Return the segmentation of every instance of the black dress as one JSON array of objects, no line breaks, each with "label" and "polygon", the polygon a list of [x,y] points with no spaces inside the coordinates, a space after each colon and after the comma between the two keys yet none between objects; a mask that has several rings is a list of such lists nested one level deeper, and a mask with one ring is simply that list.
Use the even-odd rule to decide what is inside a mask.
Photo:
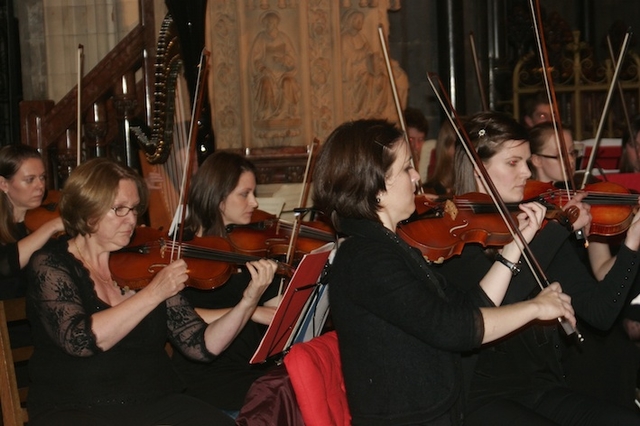
[{"label": "black dress", "polygon": [[[250,320],[226,350],[217,357],[213,362],[207,363],[195,362],[178,353],[173,355],[173,364],[187,385],[186,392],[190,395],[198,398],[226,411],[238,411],[242,406],[246,395],[252,383],[274,365],[271,361],[253,366],[249,361],[255,352],[265,332],[267,327]],[[194,307],[212,309],[232,308],[240,302],[244,291],[251,279],[250,275],[245,269],[239,273],[234,274],[224,285],[213,290],[200,290],[192,288],[187,288],[181,293]],[[277,294],[277,278],[261,298],[261,303]]]},{"label": "black dress", "polygon": [[[215,357],[206,349],[204,338],[206,325],[182,296],[177,295],[160,304],[127,335],[111,349],[104,351],[98,347],[91,326],[91,315],[111,307],[98,298],[88,270],[68,251],[67,238],[51,242],[33,255],[27,268],[29,283],[27,294],[27,313],[32,325],[35,349],[29,364],[31,381],[28,402],[30,422],[46,425],[53,424],[53,417],[61,424],[66,424],[60,418],[70,412],[94,415],[106,424],[141,426],[167,423],[189,425],[234,424],[228,417],[213,407],[194,399],[181,395],[183,385],[173,368],[164,347],[167,339],[186,355],[203,362],[211,361]],[[161,413],[155,406],[160,400],[168,413]],[[83,424],[74,417],[70,417],[67,424]]]}]

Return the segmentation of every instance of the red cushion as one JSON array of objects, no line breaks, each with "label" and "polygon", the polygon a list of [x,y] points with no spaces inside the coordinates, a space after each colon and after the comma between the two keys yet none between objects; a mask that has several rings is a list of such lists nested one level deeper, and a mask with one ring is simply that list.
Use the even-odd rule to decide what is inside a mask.
[{"label": "red cushion", "polygon": [[333,330],[307,342],[293,345],[289,353],[285,356],[284,361],[306,426],[348,426],[352,422],[348,407],[338,348],[338,343],[336,334]]}]

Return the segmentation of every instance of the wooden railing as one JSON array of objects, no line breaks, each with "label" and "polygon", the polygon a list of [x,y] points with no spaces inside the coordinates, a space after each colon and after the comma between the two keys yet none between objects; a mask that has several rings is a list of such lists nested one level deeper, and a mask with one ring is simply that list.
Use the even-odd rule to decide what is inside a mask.
[{"label": "wooden railing", "polygon": [[[146,122],[144,105],[153,96],[155,44],[153,0],[140,0],[140,23],[127,35],[91,70],[81,79],[81,112],[83,131],[81,161],[93,157],[106,155],[109,151],[117,157],[124,155],[122,143],[124,132],[123,125],[124,119],[138,118]],[[77,162],[77,84],[57,104],[50,100],[23,101],[20,105],[21,141],[40,150],[48,167],[50,187],[58,188]],[[136,83],[136,75],[143,76]]]},{"label": "wooden railing", "polygon": [[[140,0],[140,23],[123,39],[91,70],[81,79],[82,154],[81,160],[108,155],[129,163],[126,158],[134,157],[134,165],[140,161],[137,146],[129,146],[126,142],[129,137],[127,123],[132,121],[143,122],[151,127],[157,37],[154,21],[153,0]],[[21,124],[21,141],[40,150],[47,166],[49,187],[58,190],[77,163],[77,86],[72,88],[57,104],[50,100],[23,101],[20,106]],[[255,163],[259,171],[257,178],[258,183],[301,183],[307,159],[307,146],[294,147],[251,148],[238,151]]]}]

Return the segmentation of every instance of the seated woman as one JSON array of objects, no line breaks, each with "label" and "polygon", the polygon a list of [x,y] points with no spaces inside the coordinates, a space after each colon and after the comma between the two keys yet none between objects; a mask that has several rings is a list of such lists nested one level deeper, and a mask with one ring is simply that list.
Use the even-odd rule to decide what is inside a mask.
[{"label": "seated woman", "polygon": [[[640,351],[630,339],[623,325],[631,325],[631,319],[624,319],[626,308],[609,330],[599,330],[584,322],[579,322],[579,327],[585,337],[585,342],[581,346],[567,345],[562,360],[567,382],[571,388],[598,398],[635,409],[636,378],[640,367]],[[575,170],[576,154],[571,133],[565,129],[564,140],[567,146],[571,169],[566,173],[562,173],[562,164],[558,154],[559,148],[553,123],[547,122],[535,126],[529,131],[531,155],[529,160],[533,179],[564,186],[564,175],[572,176]],[[602,280],[610,270],[615,261],[608,242],[614,242],[613,247],[617,250],[621,238],[601,238],[597,242],[595,236],[591,236],[586,250],[582,240],[574,241],[574,247],[581,260],[593,273],[596,279]]]},{"label": "seated woman", "polygon": [[30,233],[24,223],[26,212],[40,206],[44,197],[46,188],[46,177],[44,164],[38,151],[34,148],[24,145],[9,145],[0,149],[0,211],[1,215],[0,224],[0,299],[14,298],[24,296],[26,287],[26,278],[22,272],[34,251],[42,247],[51,237],[64,229],[60,218],[50,219]]},{"label": "seated woman", "polygon": [[[234,416],[240,410],[250,385],[273,364],[250,365],[249,361],[256,350],[275,312],[275,306],[261,306],[269,299],[275,296],[278,287],[274,284],[265,293],[236,339],[211,363],[194,362],[180,353],[174,354],[173,363],[187,385],[186,394],[202,399]],[[200,237],[212,236],[225,237],[227,226],[234,224],[243,225],[250,223],[253,213],[258,206],[255,194],[256,182],[254,165],[241,155],[219,151],[206,158],[192,179],[188,200],[188,213],[185,223],[185,234]],[[230,310],[242,300],[243,294],[251,284],[252,276],[247,270],[241,270],[220,287],[212,290],[185,289],[182,293],[206,322],[212,322]],[[273,280],[273,273],[265,278],[269,283]]]},{"label": "seated woman", "polygon": [[[348,403],[354,425],[458,425],[462,423],[463,394],[459,352],[476,348],[482,344],[499,338],[533,320],[565,317],[574,322],[570,301],[557,284],[553,284],[534,299],[505,307],[477,307],[491,305],[489,298],[478,286],[465,293],[443,279],[423,258],[396,235],[396,224],[413,214],[415,185],[419,178],[417,171],[412,167],[410,149],[399,131],[390,123],[380,120],[361,120],[340,125],[328,138],[317,159],[313,182],[313,204],[331,218],[335,228],[348,236],[338,249],[328,276],[332,317],[338,338]],[[542,221],[543,208],[523,205],[522,230],[530,239]],[[508,281],[510,272],[497,263],[487,279]],[[505,249],[509,256],[519,254],[518,245],[511,243]]]},{"label": "seated woman", "polygon": [[[465,425],[485,425],[489,417],[492,425],[600,425],[609,424],[624,425],[639,424],[640,414],[573,391],[567,386],[561,362],[561,336],[556,323],[532,322],[506,338],[484,347],[474,356],[465,357],[465,363],[469,371],[469,401],[465,417]],[[529,245],[546,276],[561,283],[564,292],[570,295],[576,314],[594,327],[607,330],[614,323],[638,274],[640,238],[640,226],[637,221],[630,229],[609,274],[599,283],[581,262],[568,239],[574,228],[590,228],[589,206],[580,202],[584,194],[573,197],[572,204],[579,208],[580,214],[575,223],[562,225],[550,220],[535,236]],[[527,162],[531,154],[526,130],[509,116],[494,112],[478,113],[466,123],[469,136],[500,196],[507,203],[522,202],[525,185],[531,174]],[[447,260],[437,269],[451,283],[466,291],[473,291],[478,281],[495,265],[496,249],[487,250],[478,244],[466,244],[461,255]],[[529,299],[539,292],[538,282],[527,268],[519,273],[513,268],[513,276],[509,283],[494,281],[491,286],[495,292],[505,294],[502,299],[492,299],[496,305],[506,306]],[[455,193],[486,192],[464,150],[458,146],[455,156]],[[502,256],[512,264],[518,264],[519,257],[511,257],[502,250]]]},{"label": "seated woman", "polygon": [[253,278],[237,306],[208,326],[180,294],[188,279],[187,263],[182,259],[174,261],[160,270],[145,288],[136,292],[115,285],[109,265],[110,253],[127,246],[134,231],[138,216],[146,207],[148,195],[144,182],[134,171],[110,160],[102,158],[88,161],[75,169],[66,182],[60,204],[60,214],[69,237],[52,242],[34,254],[28,266],[27,312],[33,328],[35,350],[30,361],[31,382],[28,404],[31,425],[127,425],[136,426],[165,424],[178,425],[232,425],[233,421],[217,409],[201,401],[180,393],[183,387],[165,350],[166,339],[187,356],[202,362],[210,362],[227,347],[250,318],[276,267],[275,262],[263,260],[247,266]]}]

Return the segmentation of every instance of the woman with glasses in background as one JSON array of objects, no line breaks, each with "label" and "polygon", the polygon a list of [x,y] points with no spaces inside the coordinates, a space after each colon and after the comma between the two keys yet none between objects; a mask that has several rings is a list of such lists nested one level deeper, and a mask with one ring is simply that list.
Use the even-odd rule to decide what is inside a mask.
[{"label": "woman with glasses in background", "polygon": [[[563,365],[568,383],[573,389],[607,401],[635,409],[635,391],[637,384],[637,376],[640,365],[640,351],[624,330],[626,325],[633,325],[623,312],[610,330],[604,331],[598,330],[583,321],[578,324],[585,337],[585,342],[579,347],[567,344],[563,358]],[[558,154],[558,145],[553,123],[541,123],[530,129],[530,140],[531,156],[529,162],[533,178],[540,181],[563,185],[562,163]],[[598,280],[604,279],[615,261],[614,253],[619,249],[620,239],[615,240],[611,247],[608,240],[591,236],[586,250],[584,240],[571,240],[577,253],[582,261]],[[564,139],[567,146],[571,168],[570,175],[574,174],[577,154],[571,133],[564,128]]]}]

